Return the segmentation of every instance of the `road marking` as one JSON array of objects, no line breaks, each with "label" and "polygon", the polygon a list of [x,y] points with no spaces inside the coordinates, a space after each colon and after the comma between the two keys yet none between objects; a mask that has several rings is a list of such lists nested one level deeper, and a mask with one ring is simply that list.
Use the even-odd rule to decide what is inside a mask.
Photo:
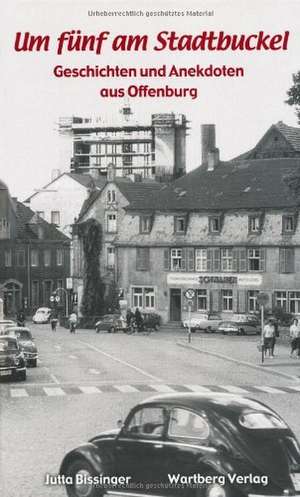
[{"label": "road marking", "polygon": [[11,389],[10,393],[11,397],[15,397],[13,398],[20,397],[27,397],[29,396],[27,392],[24,388],[19,388],[17,389]]},{"label": "road marking", "polygon": [[196,392],[203,392],[203,393],[207,392],[211,392],[211,390],[209,388],[201,386],[202,385],[183,385],[191,391]]},{"label": "road marking", "polygon": [[127,362],[113,356],[90,344],[79,340],[79,342],[91,349],[117,362],[133,369],[143,375],[149,378],[152,378],[153,380],[161,382],[163,380],[159,378]]},{"label": "road marking", "polygon": [[114,385],[114,389],[115,388],[119,391],[123,393],[139,392],[140,391],[136,388],[130,385]]},{"label": "road marking", "polygon": [[65,391],[61,388],[55,387],[43,387],[44,392],[45,390],[46,395],[51,396],[62,396],[66,395]]},{"label": "road marking", "polygon": [[250,392],[245,389],[240,387],[228,385],[226,386],[222,385],[222,388],[231,393],[242,394],[247,394]]},{"label": "road marking", "polygon": [[299,392],[300,390],[300,385],[298,386],[288,386],[289,389],[292,389]]},{"label": "road marking", "polygon": [[78,386],[79,390],[83,392],[81,393],[90,394],[101,393],[101,391],[98,387],[92,386]]},{"label": "road marking", "polygon": [[266,386],[255,386],[255,389],[268,393],[278,393],[283,394],[288,393],[284,391],[277,388]]},{"label": "road marking", "polygon": [[96,369],[95,369],[92,368],[87,371],[90,373],[96,375],[100,374],[100,371]]},{"label": "road marking", "polygon": [[166,393],[170,392],[174,392],[177,390],[175,390],[169,386],[164,384],[150,384],[149,386],[155,390],[159,392]]}]

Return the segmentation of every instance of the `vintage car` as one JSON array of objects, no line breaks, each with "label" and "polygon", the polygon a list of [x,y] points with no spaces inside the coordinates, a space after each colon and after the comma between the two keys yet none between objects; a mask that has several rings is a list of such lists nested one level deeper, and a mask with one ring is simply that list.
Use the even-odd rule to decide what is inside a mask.
[{"label": "vintage car", "polygon": [[227,334],[244,335],[252,334],[254,335],[258,335],[261,333],[261,329],[259,325],[256,321],[250,322],[252,321],[222,321],[216,330],[217,333],[221,333],[225,335]]},{"label": "vintage car", "polygon": [[37,348],[29,328],[25,327],[12,326],[8,326],[5,331],[5,334],[9,336],[13,336],[17,338],[21,349],[23,353],[27,366],[37,367],[38,352]]},{"label": "vintage car", "polygon": [[0,320],[0,335],[3,334],[4,334],[5,330],[8,326],[16,326],[16,322],[12,320],[4,319],[2,320]]},{"label": "vintage car", "polygon": [[33,314],[32,320],[34,324],[45,324],[50,322],[51,312],[52,312],[50,308],[46,307],[42,307],[38,308],[34,315]]},{"label": "vintage car", "polygon": [[121,427],[114,430],[103,432],[66,454],[60,466],[60,478],[65,482],[68,497],[97,497],[110,492],[121,495],[141,495],[219,497],[255,497],[300,495],[300,446],[292,431],[278,414],[261,402],[231,394],[213,394],[184,393],[160,395],[141,402],[132,409]]},{"label": "vintage car", "polygon": [[222,320],[221,316],[220,316],[216,314],[203,314],[200,316],[196,317],[192,317],[190,321],[187,319],[183,322],[183,326],[188,329],[190,325],[190,327],[192,332],[196,331],[197,330],[203,330],[208,333],[213,332],[216,330]]},{"label": "vintage car", "polygon": [[120,330],[124,331],[126,328],[126,321],[121,315],[116,313],[117,314],[108,314],[103,316],[100,320],[95,323],[95,327],[97,334],[101,331],[107,331],[110,333],[114,333]]},{"label": "vintage car", "polygon": [[26,380],[26,366],[25,359],[17,339],[16,337],[5,336],[1,335],[0,338],[0,378],[10,378],[22,380]]}]

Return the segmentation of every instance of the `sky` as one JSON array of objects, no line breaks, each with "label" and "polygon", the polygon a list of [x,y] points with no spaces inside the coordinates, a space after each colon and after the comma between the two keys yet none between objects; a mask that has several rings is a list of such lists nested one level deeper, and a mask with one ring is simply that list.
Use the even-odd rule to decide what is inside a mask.
[{"label": "sky", "polygon": [[[164,0],[140,1],[109,1],[11,0],[2,7],[0,23],[0,50],[1,72],[0,112],[1,126],[0,149],[0,177],[8,186],[12,195],[22,200],[50,181],[52,170],[69,171],[70,140],[59,135],[57,124],[60,116],[100,116],[104,121],[118,116],[124,102],[122,98],[104,98],[99,95],[99,89],[107,87],[127,87],[131,84],[147,84],[153,87],[176,87],[197,88],[198,98],[130,98],[129,102],[139,123],[149,122],[152,113],[172,112],[185,114],[191,124],[187,141],[187,172],[193,169],[201,163],[200,124],[211,123],[216,124],[216,134],[221,160],[228,160],[252,148],[272,124],[282,121],[292,126],[298,126],[294,109],[284,103],[287,90],[292,84],[292,74],[300,70],[300,0],[244,0],[168,1]],[[156,34],[161,31],[175,31],[179,34],[198,34],[205,31],[223,31],[233,34],[263,32],[273,34],[290,31],[288,50],[272,52],[153,51]],[[244,68],[244,78],[138,78],[133,81],[127,78],[55,78],[52,71],[57,64],[69,68],[87,66],[98,66],[146,67],[177,66],[181,67],[208,66],[236,66]],[[97,34],[103,31],[110,31],[110,39],[103,44],[101,53],[69,51],[59,55],[55,52],[59,33],[78,28],[84,34]],[[149,42],[147,51],[112,52],[110,40],[119,34],[147,34]],[[27,31],[34,35],[50,35],[49,51],[16,52],[14,48],[16,33]],[[132,10],[142,10],[145,16],[93,16],[88,14],[93,10],[118,12]],[[184,11],[185,16],[146,16],[147,12],[160,13],[170,11]],[[186,10],[200,11],[213,10],[214,16],[186,16]]]}]

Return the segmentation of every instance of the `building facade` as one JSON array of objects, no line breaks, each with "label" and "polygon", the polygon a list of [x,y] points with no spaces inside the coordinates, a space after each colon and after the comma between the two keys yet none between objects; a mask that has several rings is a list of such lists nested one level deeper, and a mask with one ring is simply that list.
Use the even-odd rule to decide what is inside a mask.
[{"label": "building facade", "polygon": [[[53,291],[59,288],[66,289],[66,278],[70,276],[70,240],[52,225],[48,223],[38,216],[30,209],[16,199],[12,199],[6,186],[1,182],[0,189],[0,296],[4,302],[4,312],[7,316],[14,315],[19,309],[24,308],[27,313],[31,313],[35,309],[41,306],[50,306],[50,297]],[[62,292],[62,304],[64,300],[65,292]]]},{"label": "building facade", "polygon": [[[120,270],[119,286],[124,288],[124,293],[129,307],[139,307],[146,311],[157,311],[164,321],[180,321],[188,315],[188,302],[185,296],[186,289],[193,288],[195,293],[191,311],[193,315],[210,312],[219,312],[224,319],[236,313],[256,312],[259,308],[257,298],[260,291],[268,294],[268,308],[280,307],[292,313],[300,313],[300,245],[299,202],[298,193],[290,187],[292,179],[300,175],[300,130],[280,123],[271,127],[259,144],[257,151],[251,150],[251,157],[245,155],[228,162],[220,162],[212,140],[209,153],[203,156],[203,165],[172,184],[163,186],[161,191],[148,200],[133,203],[126,207],[126,212],[116,244],[117,248],[117,263]],[[286,135],[287,130],[292,137],[292,144]],[[271,144],[275,143],[273,156]],[[281,140],[280,151],[277,144]],[[263,152],[263,142],[267,146]]]},{"label": "building facade", "polygon": [[186,173],[186,145],[187,123],[186,118],[183,114],[177,115],[172,113],[152,114],[150,123],[144,124],[137,123],[134,119],[129,105],[125,105],[121,110],[121,118],[120,122],[105,123],[99,118],[95,119],[76,117],[60,119],[59,128],[61,133],[70,135],[73,143],[73,156],[71,160],[71,173],[90,173],[96,178],[100,175],[106,175],[108,166],[112,164],[115,168],[119,177],[134,174],[139,174],[144,178],[164,177],[173,179]]}]

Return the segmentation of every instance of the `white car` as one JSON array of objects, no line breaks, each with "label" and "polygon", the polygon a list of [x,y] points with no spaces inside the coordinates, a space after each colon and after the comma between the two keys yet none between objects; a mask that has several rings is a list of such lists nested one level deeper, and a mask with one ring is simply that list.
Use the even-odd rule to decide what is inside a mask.
[{"label": "white car", "polygon": [[187,319],[183,322],[183,326],[188,329],[190,325],[190,327],[192,332],[193,332],[197,330],[203,330],[206,332],[215,332],[221,322],[222,321],[221,316],[214,314],[203,314],[203,315],[196,317],[192,317],[191,320]]},{"label": "white car", "polygon": [[46,307],[40,307],[42,308],[38,308],[36,312],[33,316],[32,319],[33,323],[37,324],[41,324],[48,323],[50,319],[51,313],[51,309]]}]

